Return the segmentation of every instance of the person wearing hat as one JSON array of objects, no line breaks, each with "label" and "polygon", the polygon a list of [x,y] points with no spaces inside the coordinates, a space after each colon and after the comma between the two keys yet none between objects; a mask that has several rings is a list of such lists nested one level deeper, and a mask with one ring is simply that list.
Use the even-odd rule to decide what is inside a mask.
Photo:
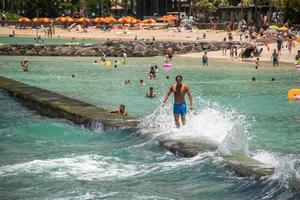
[{"label": "person wearing hat", "polygon": [[28,72],[28,68],[29,62],[25,57],[21,62],[20,60],[21,66],[24,72]]}]

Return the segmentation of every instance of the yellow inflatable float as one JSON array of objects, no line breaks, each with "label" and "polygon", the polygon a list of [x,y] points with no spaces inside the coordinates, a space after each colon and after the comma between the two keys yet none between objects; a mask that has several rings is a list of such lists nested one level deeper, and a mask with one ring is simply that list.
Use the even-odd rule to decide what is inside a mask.
[{"label": "yellow inflatable float", "polygon": [[78,42],[66,42],[65,45],[76,46],[80,45],[80,43]]},{"label": "yellow inflatable float", "polygon": [[102,61],[102,60],[98,62],[100,65],[105,66],[110,66],[111,65],[111,61]]},{"label": "yellow inflatable float", "polygon": [[288,91],[288,100],[300,100],[300,89],[292,89]]}]

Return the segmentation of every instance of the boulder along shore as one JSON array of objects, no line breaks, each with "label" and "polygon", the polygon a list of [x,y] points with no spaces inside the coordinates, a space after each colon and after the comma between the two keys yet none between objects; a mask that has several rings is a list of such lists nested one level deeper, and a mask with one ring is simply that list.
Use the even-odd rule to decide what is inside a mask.
[{"label": "boulder along shore", "polygon": [[[111,57],[122,57],[124,52],[126,53],[128,57],[144,57],[163,56],[167,54],[170,47],[174,54],[183,54],[200,52],[207,51],[216,51],[220,50],[222,42],[178,42],[156,41],[151,42],[143,41],[106,41],[98,44],[86,45],[56,45],[34,44],[9,44],[0,46],[0,55],[23,56],[101,56],[104,54]],[[234,45],[240,46],[240,43],[234,41],[232,42],[227,42],[227,49]]]}]

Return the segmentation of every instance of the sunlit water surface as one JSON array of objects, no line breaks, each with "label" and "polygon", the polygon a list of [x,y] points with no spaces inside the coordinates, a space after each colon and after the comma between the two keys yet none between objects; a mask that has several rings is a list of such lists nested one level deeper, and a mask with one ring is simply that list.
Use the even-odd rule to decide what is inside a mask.
[{"label": "sunlit water surface", "polygon": [[[60,57],[29,57],[30,63],[29,72],[25,73],[20,70],[19,61],[24,57],[0,57],[0,75],[43,88],[108,109],[116,108],[121,103],[125,104],[130,115],[143,119],[143,127],[137,132],[144,134],[151,134],[153,139],[138,136],[134,130],[110,130],[103,132],[92,132],[64,121],[45,118],[23,107],[4,92],[0,92],[0,199],[95,199],[99,198],[116,199],[300,199],[299,193],[291,187],[291,182],[298,177],[300,145],[300,103],[287,101],[287,90],[299,86],[300,76],[292,66],[282,66],[276,69],[264,64],[261,69],[255,70],[253,64],[224,61],[210,61],[209,67],[199,66],[200,59],[176,58],[172,61],[174,67],[169,70],[160,68],[156,80],[148,80],[147,73],[150,65],[162,65],[162,58],[130,58],[128,65],[108,66],[104,67],[93,63],[100,58]],[[160,107],[162,98],[177,74],[181,74],[192,91],[194,98],[194,111],[188,114],[188,125],[178,130],[174,128],[172,113],[172,96],[167,107]],[[242,178],[225,169],[217,152],[224,154],[240,152],[250,155],[267,165],[275,167],[275,174],[264,181],[256,181],[251,178]],[[180,158],[160,148],[156,138],[161,135],[181,140],[188,138],[199,140],[203,138],[211,140],[220,145],[218,151],[201,154],[191,159]],[[145,94],[152,85],[159,96],[153,99],[146,99]],[[127,79],[131,80],[131,86],[122,84]],[[145,87],[139,84],[140,78],[146,82]],[[256,82],[251,81],[252,76],[256,77]]]}]

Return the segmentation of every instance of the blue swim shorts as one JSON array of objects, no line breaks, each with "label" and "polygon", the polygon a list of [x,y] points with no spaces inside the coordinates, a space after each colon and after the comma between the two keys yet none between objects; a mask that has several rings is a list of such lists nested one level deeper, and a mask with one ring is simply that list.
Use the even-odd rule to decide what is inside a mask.
[{"label": "blue swim shorts", "polygon": [[173,111],[174,114],[178,114],[182,116],[185,116],[187,112],[187,107],[185,102],[178,104],[174,104]]}]

